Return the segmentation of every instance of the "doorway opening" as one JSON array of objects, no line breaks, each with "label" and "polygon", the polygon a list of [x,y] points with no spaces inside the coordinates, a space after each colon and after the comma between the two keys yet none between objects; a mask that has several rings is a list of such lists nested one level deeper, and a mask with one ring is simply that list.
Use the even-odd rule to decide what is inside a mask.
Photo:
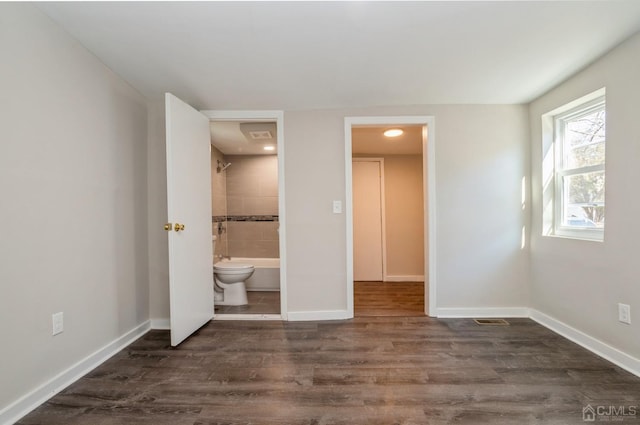
[{"label": "doorway opening", "polygon": [[255,271],[245,282],[248,303],[243,305],[230,305],[224,301],[225,294],[229,294],[215,278],[215,311],[214,320],[261,320],[286,319],[286,295],[284,231],[284,164],[282,126],[282,113],[278,111],[254,112],[201,111],[210,119],[211,142],[212,218],[212,237],[214,245],[214,265],[230,267],[236,264],[252,265]]},{"label": "doorway opening", "polygon": [[[435,121],[433,117],[412,117],[345,117],[345,147],[347,235],[347,301],[350,315],[431,315],[436,316],[435,247]],[[393,128],[405,131],[401,136],[393,138],[383,136],[384,131]]]}]

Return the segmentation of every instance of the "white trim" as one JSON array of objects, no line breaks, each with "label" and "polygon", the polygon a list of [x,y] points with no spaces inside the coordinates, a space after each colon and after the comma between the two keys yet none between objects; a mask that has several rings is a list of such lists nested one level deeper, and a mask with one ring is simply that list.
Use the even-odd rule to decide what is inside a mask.
[{"label": "white trim", "polygon": [[606,86],[596,90],[577,99],[571,101],[542,115],[545,116],[559,116],[565,114],[569,111],[578,107],[589,103],[595,100],[600,97],[606,96]]},{"label": "white trim", "polygon": [[5,408],[0,413],[0,423],[5,424],[11,424],[16,422],[46,401],[103,363],[124,348],[149,331],[150,327],[150,322],[146,321],[126,333],[58,374]]},{"label": "white trim", "polygon": [[424,275],[386,275],[384,281],[387,282],[424,282]]},{"label": "white trim", "polygon": [[[283,118],[283,111],[279,110],[201,110],[200,112],[213,121],[239,121],[243,120],[264,121],[271,121]],[[278,128],[278,132],[280,132],[281,128]]]},{"label": "white trim", "polygon": [[[283,320],[287,320],[288,312],[287,302],[286,265],[286,251],[285,184],[285,157],[284,134],[284,113],[280,110],[229,111],[213,110],[202,110],[201,112],[212,121],[241,121],[245,120],[260,121],[276,121],[277,131],[278,185],[279,243],[280,269],[280,301],[281,315],[277,315]],[[236,318],[240,315],[234,315]]]},{"label": "white trim", "polygon": [[[542,115],[543,127],[543,136],[551,139],[554,158],[552,177],[553,177],[553,190],[551,200],[553,204],[552,231],[554,236],[603,242],[604,238],[604,228],[590,228],[564,225],[565,191],[564,177],[596,172],[605,172],[605,163],[596,165],[570,168],[565,168],[565,134],[566,122],[591,113],[601,109],[606,111],[606,89],[602,88],[562,106],[548,113]],[[545,131],[549,131],[552,133],[544,135]]]},{"label": "white trim", "polygon": [[635,375],[640,377],[640,360],[625,353],[605,343],[552,317],[534,309],[531,309],[530,318],[540,324],[560,335],[618,366]]},{"label": "white trim", "polygon": [[160,319],[150,319],[150,329],[157,330],[170,330],[171,328],[170,323],[170,319],[166,318],[162,318]]},{"label": "white trim", "polygon": [[370,116],[368,117],[345,117],[344,121],[345,143],[345,181],[346,189],[345,193],[346,231],[346,248],[347,310],[349,317],[353,317],[354,312],[353,295],[353,214],[352,191],[352,137],[351,130],[354,125],[396,125],[419,124],[423,125],[423,169],[427,172],[423,172],[424,210],[424,239],[425,265],[427,266],[429,279],[425,279],[425,298],[428,292],[428,306],[425,302],[425,313],[435,318],[437,309],[436,252],[436,173],[435,151],[436,137],[434,116]]},{"label": "white trim", "polygon": [[232,320],[272,320],[279,321],[284,320],[282,315],[278,314],[216,314],[212,320],[219,320],[223,321]]},{"label": "white trim", "polygon": [[353,318],[353,313],[346,310],[328,310],[326,311],[307,311],[289,312],[288,317],[289,321],[313,321],[336,320],[343,320]]},{"label": "white trim", "polygon": [[384,158],[378,157],[353,157],[351,162],[377,162],[379,167],[380,179],[380,201],[381,209],[380,207],[381,219],[381,231],[382,273],[382,280],[386,282],[387,272],[387,260],[386,237],[386,221],[385,176],[384,172],[385,168]]},{"label": "white trim", "polygon": [[425,304],[425,313],[432,317],[436,317],[437,305],[436,258],[437,258],[436,217],[436,133],[435,117],[426,117],[426,122],[423,128],[423,170],[428,170],[426,173],[423,171],[423,189],[426,193],[423,197],[424,201],[425,221],[424,225],[427,236],[424,241],[425,263],[428,269],[428,280],[425,278],[425,289],[428,293],[428,306]]},{"label": "white trim", "polygon": [[382,261],[382,270],[383,280],[387,273],[387,253],[386,220],[386,201],[385,184],[386,186],[385,177],[385,163],[384,158],[379,158],[380,186],[381,217],[381,227]]},{"label": "white trim", "polygon": [[347,117],[344,121],[345,143],[345,203],[346,233],[345,237],[346,241],[346,288],[347,310],[347,318],[354,318],[354,282],[353,259],[353,198],[352,175],[352,162],[353,158],[352,147],[352,127],[355,119]]},{"label": "white trim", "polygon": [[482,307],[480,308],[441,308],[437,309],[437,317],[440,318],[530,318],[530,309],[526,307]]}]

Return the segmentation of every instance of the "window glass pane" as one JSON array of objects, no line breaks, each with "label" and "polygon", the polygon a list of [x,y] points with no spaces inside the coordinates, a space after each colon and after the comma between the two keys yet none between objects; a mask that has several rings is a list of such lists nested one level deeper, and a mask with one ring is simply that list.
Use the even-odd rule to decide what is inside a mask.
[{"label": "window glass pane", "polygon": [[564,134],[565,168],[575,168],[587,166],[604,164],[605,158],[605,112],[603,108],[584,115],[566,121]]},{"label": "window glass pane", "polygon": [[565,167],[569,169],[602,164],[605,162],[605,142],[590,144],[574,148],[568,151]]},{"label": "window glass pane", "polygon": [[605,178],[604,171],[573,175],[564,177],[563,181],[564,187],[564,193],[563,226],[604,228],[604,200]]}]

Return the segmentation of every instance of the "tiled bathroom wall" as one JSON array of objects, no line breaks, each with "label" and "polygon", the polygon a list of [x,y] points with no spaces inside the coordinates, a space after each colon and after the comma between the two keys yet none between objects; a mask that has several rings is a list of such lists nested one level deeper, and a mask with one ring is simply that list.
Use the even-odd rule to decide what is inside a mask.
[{"label": "tiled bathroom wall", "polygon": [[245,156],[229,155],[224,158],[232,165],[226,170],[227,220],[228,255],[232,257],[265,258],[279,258],[278,215],[278,164],[276,155],[265,155]]},{"label": "tiled bathroom wall", "polygon": [[228,255],[228,236],[226,231],[219,235],[217,229],[221,225],[226,228],[227,205],[226,172],[217,173],[218,161],[225,162],[225,157],[219,150],[212,146],[211,155],[211,176],[212,198],[212,217],[213,215],[212,232],[214,235],[218,235],[214,255]]},{"label": "tiled bathroom wall", "polygon": [[259,258],[279,258],[278,221],[253,222],[247,221],[228,221],[229,247],[229,252],[232,257]]}]

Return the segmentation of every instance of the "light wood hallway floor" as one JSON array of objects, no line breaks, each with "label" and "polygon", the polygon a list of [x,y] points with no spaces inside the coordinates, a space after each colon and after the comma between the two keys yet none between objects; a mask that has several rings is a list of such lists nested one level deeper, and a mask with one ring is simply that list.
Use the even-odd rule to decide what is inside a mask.
[{"label": "light wood hallway floor", "polygon": [[356,317],[375,316],[425,316],[425,309],[424,282],[368,282],[356,281],[354,284],[354,314]]},{"label": "light wood hallway floor", "polygon": [[[319,322],[212,321],[177,348],[170,348],[168,331],[151,331],[21,420],[20,425],[378,425],[471,424],[475,425],[584,424],[582,414],[584,406],[638,406],[640,402],[640,379],[624,371],[528,319],[513,319],[510,326],[479,326],[467,319],[435,319],[427,317],[360,317],[352,320]],[[635,417],[626,419],[623,424],[639,423]]]}]

